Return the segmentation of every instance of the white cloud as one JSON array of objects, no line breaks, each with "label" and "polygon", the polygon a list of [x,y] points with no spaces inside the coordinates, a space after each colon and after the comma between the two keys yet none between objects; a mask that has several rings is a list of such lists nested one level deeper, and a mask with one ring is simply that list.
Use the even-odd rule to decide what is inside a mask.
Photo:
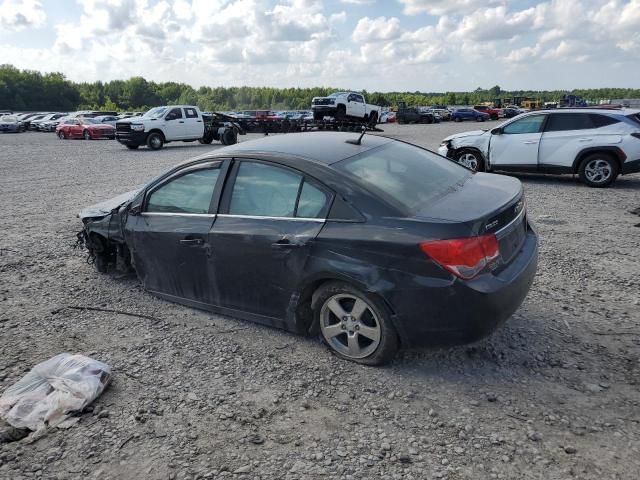
[{"label": "white cloud", "polygon": [[359,20],[352,35],[352,39],[358,43],[362,43],[379,40],[389,40],[397,37],[401,34],[400,21],[398,18],[394,17],[388,19],[385,17],[380,17],[373,19],[365,17]]},{"label": "white cloud", "polygon": [[480,6],[485,6],[488,4],[505,3],[505,0],[398,0],[404,7],[403,12],[408,15],[424,13],[431,15],[441,15],[451,13],[455,13],[468,12]]},{"label": "white cloud", "polygon": [[360,5],[370,5],[376,2],[374,1],[376,0],[340,0],[342,4],[343,3],[345,4]]},{"label": "white cloud", "polygon": [[42,8],[41,2],[34,0],[5,0],[0,3],[0,31],[3,29],[20,31],[29,28],[38,28],[43,26],[46,21],[46,15]]}]

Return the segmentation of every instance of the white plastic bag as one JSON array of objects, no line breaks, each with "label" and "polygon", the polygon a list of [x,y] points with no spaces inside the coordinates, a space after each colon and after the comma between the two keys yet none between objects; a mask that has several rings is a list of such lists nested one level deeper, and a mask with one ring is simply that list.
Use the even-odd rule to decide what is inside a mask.
[{"label": "white plastic bag", "polygon": [[37,365],[17,383],[7,389],[0,398],[0,417],[15,428],[27,428],[34,431],[47,427],[54,427],[66,419],[68,413],[82,409],[100,395],[111,379],[111,369],[108,365],[85,356],[63,353]]}]

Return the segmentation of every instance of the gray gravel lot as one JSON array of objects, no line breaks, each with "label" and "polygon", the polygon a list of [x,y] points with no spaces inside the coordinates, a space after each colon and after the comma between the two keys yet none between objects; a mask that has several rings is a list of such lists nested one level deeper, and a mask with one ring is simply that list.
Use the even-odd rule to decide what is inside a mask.
[{"label": "gray gravel lot", "polygon": [[[142,291],[135,277],[97,274],[73,244],[80,226],[76,213],[83,207],[131,189],[176,163],[219,147],[174,143],[159,151],[130,151],[113,141],[60,141],[52,134],[0,135],[0,393],[34,365],[61,352],[83,353],[113,365],[114,382],[72,429],[56,430],[33,444],[18,442],[0,445],[0,478],[301,479],[330,478],[359,479],[640,479],[640,217],[629,212],[640,207],[640,175],[621,177],[613,189],[588,189],[569,176],[522,175],[530,213],[540,233],[540,262],[538,276],[526,301],[512,319],[491,337],[475,345],[434,351],[404,352],[387,368],[369,368],[338,360],[320,342],[254,324],[210,314],[162,301]],[[434,125],[387,125],[385,134],[433,148],[448,134],[479,127],[473,123]],[[158,320],[64,307],[89,306],[145,314]]]}]

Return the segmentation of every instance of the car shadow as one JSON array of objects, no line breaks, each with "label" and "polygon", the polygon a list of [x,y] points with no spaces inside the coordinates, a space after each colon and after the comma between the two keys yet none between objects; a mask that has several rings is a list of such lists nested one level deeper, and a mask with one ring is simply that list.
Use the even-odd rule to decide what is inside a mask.
[{"label": "car shadow", "polygon": [[[577,175],[561,175],[553,174],[531,173],[519,173],[496,171],[491,173],[511,176],[520,180],[525,183],[537,184],[560,185],[572,185],[581,186],[585,188],[590,188],[580,182]],[[635,175],[622,176],[618,177],[611,188],[626,190],[640,190],[640,175]]]}]

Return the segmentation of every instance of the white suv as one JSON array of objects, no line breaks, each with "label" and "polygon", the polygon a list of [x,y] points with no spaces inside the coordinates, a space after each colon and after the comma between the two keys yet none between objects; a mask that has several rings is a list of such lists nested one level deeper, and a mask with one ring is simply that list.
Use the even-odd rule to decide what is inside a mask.
[{"label": "white suv", "polygon": [[520,115],[489,131],[481,130],[452,135],[444,139],[438,151],[442,155],[451,158],[473,170],[484,171],[514,171],[565,174],[578,174],[581,181],[592,187],[604,187],[613,183],[618,175],[640,172],[640,110],[622,109],[594,109],[560,109],[536,111]]}]

